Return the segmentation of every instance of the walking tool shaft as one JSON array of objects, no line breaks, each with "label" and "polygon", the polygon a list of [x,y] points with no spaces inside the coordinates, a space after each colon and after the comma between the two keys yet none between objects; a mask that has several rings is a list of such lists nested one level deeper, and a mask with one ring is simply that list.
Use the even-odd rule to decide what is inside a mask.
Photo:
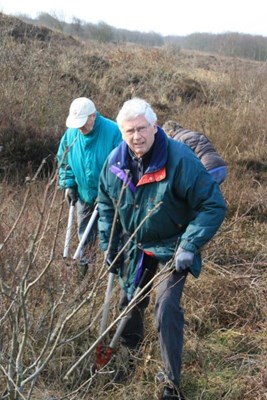
[{"label": "walking tool shaft", "polygon": [[[131,317],[131,309],[127,314],[123,316],[118,325],[115,333],[105,353],[101,342],[96,349],[96,368],[99,369],[105,366],[110,360],[115,348],[128,321]],[[155,273],[155,270],[151,270],[145,269],[143,272],[141,279],[135,291],[132,299],[129,305],[134,304],[137,297],[139,293],[145,286],[153,277]]]},{"label": "walking tool shaft", "polygon": [[98,215],[98,206],[96,205],[88,223],[86,228],[84,232],[77,248],[73,257],[74,260],[78,259],[80,255],[82,249],[84,245],[96,219]]},{"label": "walking tool shaft", "polygon": [[68,221],[66,234],[64,248],[63,254],[63,258],[67,258],[68,256],[70,243],[72,227],[73,226],[73,222],[75,207],[75,202],[71,202],[70,206],[69,211]]}]

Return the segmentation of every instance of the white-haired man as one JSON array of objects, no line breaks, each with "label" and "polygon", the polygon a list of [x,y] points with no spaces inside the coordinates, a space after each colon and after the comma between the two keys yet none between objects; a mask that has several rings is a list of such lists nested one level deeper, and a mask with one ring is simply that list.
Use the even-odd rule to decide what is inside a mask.
[{"label": "white-haired man", "polygon": [[[155,264],[164,264],[174,258],[173,272],[164,275],[156,289],[155,317],[160,343],[161,355],[168,380],[161,395],[161,400],[185,399],[180,386],[180,377],[182,358],[184,317],[180,301],[187,274],[198,277],[201,269],[201,249],[215,234],[224,220],[226,205],[219,187],[193,152],[184,144],[170,139],[157,124],[157,117],[149,103],[142,99],[134,98],[124,103],[116,118],[124,140],[110,155],[101,172],[98,197],[99,217],[98,222],[101,248],[104,252],[109,247],[114,255],[120,242],[121,232],[129,237],[136,232],[127,249],[127,263],[118,270],[119,278],[124,294],[124,303],[130,301],[141,277],[146,269],[155,269]],[[143,321],[145,316],[143,310],[149,302],[144,300],[134,309],[121,337],[123,344],[131,349],[137,348],[142,341],[144,333]],[[112,223],[117,210],[116,225]],[[112,227],[114,234],[110,242]],[[121,188],[125,188],[122,197]],[[144,220],[150,212],[150,217]]]}]

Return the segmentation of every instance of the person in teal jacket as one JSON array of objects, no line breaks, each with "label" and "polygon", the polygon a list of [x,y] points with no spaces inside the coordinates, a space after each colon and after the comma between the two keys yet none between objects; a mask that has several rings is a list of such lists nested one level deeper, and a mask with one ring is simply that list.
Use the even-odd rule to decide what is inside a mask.
[{"label": "person in teal jacket", "polygon": [[[59,184],[61,188],[65,190],[65,194],[66,200],[77,204],[78,235],[80,240],[85,230],[91,215],[93,211],[97,195],[98,185],[100,172],[109,154],[122,140],[120,131],[115,121],[105,118],[97,111],[94,103],[90,99],[83,97],[75,99],[71,104],[66,124],[68,128],[61,139],[57,154],[57,158],[59,167]],[[83,275],[88,270],[88,261],[82,250],[80,261],[80,269]],[[93,230],[86,245],[90,242],[93,243],[96,236],[97,223],[95,223]]]},{"label": "person in teal jacket", "polygon": [[[113,272],[117,272],[123,292],[121,305],[127,304],[131,299],[145,269],[164,264],[173,259],[173,272],[163,279],[156,289],[155,316],[159,335],[162,359],[166,370],[168,382],[164,388],[161,399],[184,399],[180,386],[181,361],[182,357],[184,317],[180,302],[185,281],[188,273],[197,278],[201,271],[201,249],[217,232],[224,219],[226,211],[226,204],[218,184],[212,178],[198,158],[187,145],[169,138],[157,124],[157,117],[149,103],[142,99],[134,98],[125,102],[118,114],[117,119],[124,140],[110,155],[105,163],[100,176],[98,197],[99,217],[98,223],[101,249],[111,254],[110,259],[116,257],[122,234],[127,237],[131,236],[150,212],[150,215],[137,231],[127,248],[127,263],[117,271],[113,265]],[[150,301],[148,297],[135,307],[121,337],[122,343],[129,348],[138,348],[144,336],[144,309]],[[114,234],[111,239],[111,231],[116,208],[117,212],[116,223],[113,227]]]}]

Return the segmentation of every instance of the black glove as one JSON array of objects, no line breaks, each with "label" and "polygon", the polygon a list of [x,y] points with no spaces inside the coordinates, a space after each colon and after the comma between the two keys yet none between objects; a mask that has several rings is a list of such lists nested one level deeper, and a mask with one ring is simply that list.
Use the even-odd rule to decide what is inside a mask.
[{"label": "black glove", "polygon": [[[124,260],[123,253],[119,256],[115,262],[114,264],[113,261],[116,258],[117,254],[118,253],[110,251],[107,255],[105,252],[105,257],[107,266],[109,267],[112,265],[112,266],[113,267],[109,268],[109,272],[116,274],[118,274],[119,270],[123,265]],[[111,264],[113,263],[113,265]]]},{"label": "black glove", "polygon": [[73,188],[67,188],[65,191],[65,198],[69,204],[75,204],[77,202],[78,198],[78,196],[77,189],[72,187]]}]

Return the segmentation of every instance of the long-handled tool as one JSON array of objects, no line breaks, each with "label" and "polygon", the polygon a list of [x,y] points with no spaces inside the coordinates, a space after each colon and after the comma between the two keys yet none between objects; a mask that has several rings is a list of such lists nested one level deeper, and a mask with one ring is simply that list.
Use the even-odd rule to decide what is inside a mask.
[{"label": "long-handled tool", "polygon": [[64,248],[63,254],[63,258],[67,258],[68,256],[70,243],[72,227],[73,225],[73,220],[75,208],[75,201],[71,201],[69,211],[68,221],[66,234]]},{"label": "long-handled tool", "polygon": [[[71,367],[64,376],[64,380],[68,380],[71,374],[85,358],[92,354],[92,352],[96,350],[97,347],[103,340],[110,331],[132,308],[132,307],[136,305],[143,294],[150,290],[152,284],[155,280],[157,278],[164,275],[173,273],[173,260],[171,260],[162,267],[159,272],[155,273],[155,275],[149,280],[147,284],[143,285],[143,287],[140,292],[136,295],[134,297],[122,312],[108,327],[95,341],[82,355]],[[110,351],[110,356],[107,360],[104,365],[106,365],[112,354],[113,350]],[[103,352],[102,357],[103,359]],[[107,356],[107,351],[106,354]]]},{"label": "long-handled tool", "polygon": [[[100,325],[99,335],[102,336],[107,327],[109,310],[111,297],[114,281],[116,274],[110,272],[109,275],[104,304],[102,317]],[[101,357],[103,352],[103,343],[101,342],[97,345],[96,350],[96,368],[98,368],[98,361]],[[111,356],[111,353],[110,356],[105,363],[106,364]]]},{"label": "long-handled tool", "polygon": [[[105,366],[109,362],[120,337],[128,321],[131,317],[131,309],[120,321],[118,325],[115,333],[105,353],[104,351],[102,343],[99,343],[96,348],[96,369],[99,369]],[[156,264],[150,268],[146,268],[143,272],[141,279],[135,291],[132,299],[129,305],[134,304],[137,297],[139,293],[147,284],[154,276],[156,271],[157,266]],[[107,327],[103,326],[104,330],[100,333],[102,334]],[[107,323],[107,318],[106,321]]]},{"label": "long-handled tool", "polygon": [[90,232],[95,221],[98,215],[98,205],[96,205],[92,214],[90,218],[86,228],[84,232],[77,248],[73,257],[74,260],[78,259],[80,255],[82,249]]}]

